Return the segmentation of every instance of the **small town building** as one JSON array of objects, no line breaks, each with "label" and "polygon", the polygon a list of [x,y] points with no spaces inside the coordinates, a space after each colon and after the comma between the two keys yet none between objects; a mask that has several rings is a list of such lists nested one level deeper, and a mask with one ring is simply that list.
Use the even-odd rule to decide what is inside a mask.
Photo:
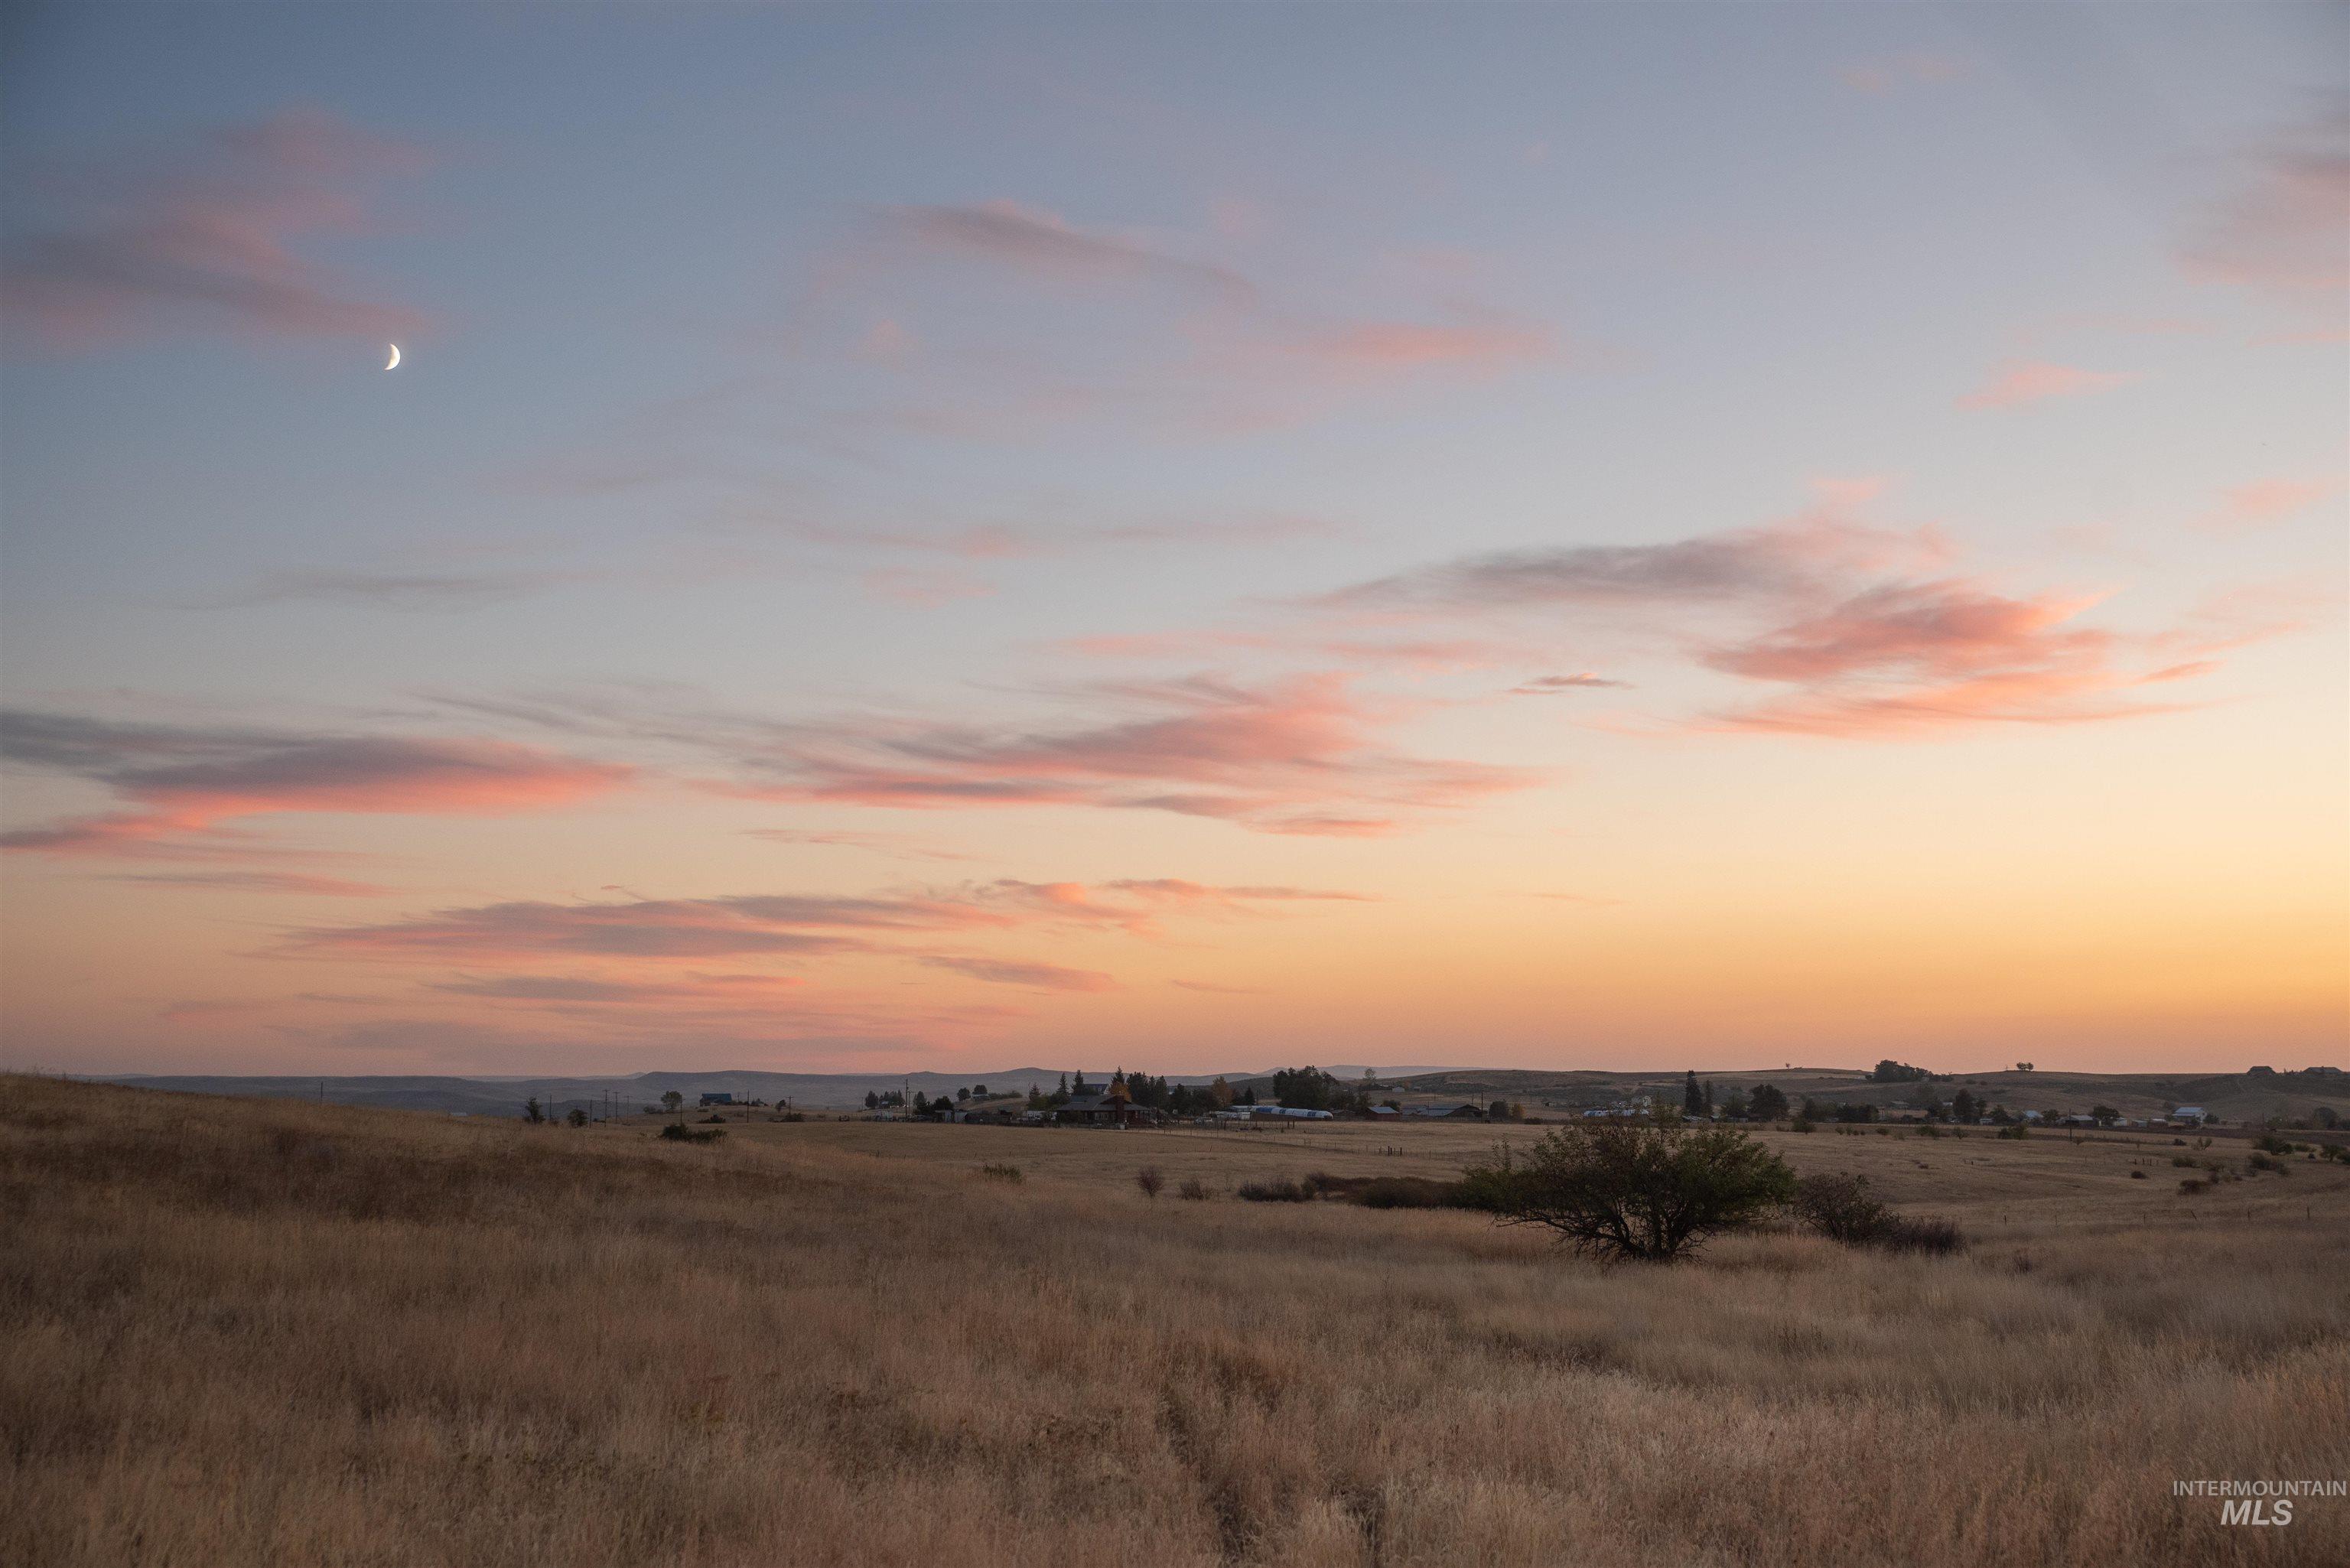
[{"label": "small town building", "polygon": [[1073,1096],[1055,1112],[1055,1119],[1065,1125],[1097,1126],[1118,1127],[1152,1125],[1162,1119],[1159,1111],[1133,1104],[1122,1085],[1114,1084],[1106,1089]]}]

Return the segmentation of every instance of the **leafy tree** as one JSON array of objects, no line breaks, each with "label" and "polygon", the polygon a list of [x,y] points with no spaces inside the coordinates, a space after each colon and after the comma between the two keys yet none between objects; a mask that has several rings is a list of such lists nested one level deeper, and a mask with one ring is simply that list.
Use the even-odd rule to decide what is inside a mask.
[{"label": "leafy tree", "polygon": [[1274,1076],[1274,1092],[1278,1104],[1290,1108],[1315,1109],[1330,1109],[1337,1085],[1336,1079],[1317,1067],[1309,1065],[1301,1068],[1278,1070]]},{"label": "leafy tree", "polygon": [[1208,1087],[1208,1094],[1217,1108],[1225,1108],[1232,1105],[1235,1097],[1234,1091],[1223,1076],[1218,1075]]},{"label": "leafy tree", "polygon": [[1747,1093],[1741,1087],[1733,1086],[1723,1098],[1721,1105],[1721,1114],[1731,1120],[1746,1120],[1751,1114],[1751,1103]]},{"label": "leafy tree", "polygon": [[912,1109],[915,1114],[920,1115],[928,1114],[929,1103],[924,1092],[915,1090],[912,1102]]},{"label": "leafy tree", "polygon": [[1928,1069],[1909,1065],[1888,1059],[1882,1059],[1871,1073],[1871,1081],[1880,1083],[1920,1082],[1928,1080],[1931,1075]]},{"label": "leafy tree", "polygon": [[2019,1062],[2016,1065],[2016,1071],[2022,1073],[2032,1073],[2034,1069],[2033,1064],[2027,1062]]},{"label": "leafy tree", "polygon": [[567,1121],[573,1127],[584,1127],[588,1125],[588,1116],[584,1108],[575,1107],[567,1113]]},{"label": "leafy tree", "polygon": [[1463,1192],[1477,1206],[1492,1210],[1503,1223],[1541,1225],[1580,1251],[1613,1260],[1669,1261],[1716,1232],[1752,1221],[1793,1197],[1795,1178],[1786,1165],[1749,1135],[1734,1129],[1652,1126],[1613,1120],[1575,1124],[1546,1135],[1521,1162],[1503,1148],[1496,1160],[1464,1170]]},{"label": "leafy tree", "polygon": [[2109,1127],[2120,1118],[2121,1113],[2116,1108],[2103,1105],[2095,1105],[2092,1109],[2090,1114],[2095,1121],[2101,1127]]},{"label": "leafy tree", "polygon": [[876,1092],[869,1089],[864,1096],[864,1105],[867,1109],[870,1110],[879,1109],[880,1103],[879,1095]]},{"label": "leafy tree", "polygon": [[526,1100],[523,1117],[528,1125],[541,1125],[547,1119],[536,1097],[533,1096]]},{"label": "leafy tree", "polygon": [[1981,1106],[1969,1089],[1960,1088],[1950,1102],[1950,1116],[1954,1122],[1966,1125],[1972,1125],[1981,1115]]},{"label": "leafy tree", "polygon": [[1503,1121],[1508,1119],[1508,1105],[1506,1101],[1497,1099],[1491,1102],[1487,1109],[1487,1119],[1493,1121]]},{"label": "leafy tree", "polygon": [[972,1091],[970,1087],[966,1086],[958,1089],[955,1097],[958,1102],[967,1101],[972,1097]]},{"label": "leafy tree", "polygon": [[1786,1117],[1788,1111],[1788,1101],[1784,1093],[1766,1082],[1756,1086],[1748,1100],[1748,1114],[1757,1120],[1776,1121]]},{"label": "leafy tree", "polygon": [[663,1107],[673,1116],[682,1107],[683,1096],[680,1091],[672,1089],[663,1093],[660,1097]]},{"label": "leafy tree", "polygon": [[983,1098],[987,1096],[988,1093],[987,1085],[983,1083],[972,1085],[971,1092],[974,1096]]},{"label": "leafy tree", "polygon": [[1688,1071],[1682,1099],[1682,1110],[1685,1116],[1693,1117],[1703,1116],[1706,1108],[1704,1098],[1693,1070]]}]

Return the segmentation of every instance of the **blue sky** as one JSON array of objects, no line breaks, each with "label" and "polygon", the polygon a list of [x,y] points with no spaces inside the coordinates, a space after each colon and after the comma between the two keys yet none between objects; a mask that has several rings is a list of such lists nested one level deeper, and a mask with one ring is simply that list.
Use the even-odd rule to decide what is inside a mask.
[{"label": "blue sky", "polygon": [[[2105,1058],[2162,1016],[2158,1054],[2230,1051],[2244,1027],[2339,1041],[2345,909],[2319,888],[2342,854],[2345,134],[2350,21],[2332,7],[17,7],[5,23],[5,695],[37,722],[11,754],[13,964],[60,969],[109,929],[144,944],[154,982],[119,1001],[35,986],[9,1032],[75,1061],[507,1064],[556,1052],[812,1064],[869,1049],[923,1059],[1128,1033],[1171,1070],[1300,1036],[1360,1060],[1343,954],[1391,955],[1451,929],[1522,930],[1523,883],[1597,880],[1560,940],[1613,954],[1570,1000],[1548,960],[1447,961],[1387,1008],[1397,1058],[1467,1014],[1466,1054],[1548,1063],[1900,1037]],[[1171,882],[1359,894],[1186,934],[1058,904],[980,924],[1016,952],[854,949],[854,976],[776,956],[772,1003],[653,1018],[660,954],[517,945],[443,974],[321,932],[552,900],[639,901],[656,925],[690,899]],[[1996,1015],[1950,1019],[1926,978],[1884,995],[1831,963],[1850,1003],[1773,1022],[1764,956],[1697,1013],[1660,977],[1772,883],[1782,832],[1831,950],[1872,949],[1883,919],[1945,875],[1965,894],[1897,923],[1911,969],[1970,953]],[[2110,821],[2115,838],[2056,899],[2121,911],[2076,997],[1998,935],[2067,823]],[[2271,957],[2208,959],[2186,999],[2116,980],[2225,925]],[[443,999],[499,964],[528,971],[489,1023]],[[1946,837],[1892,804],[1933,797],[1981,827]],[[1943,850],[1980,837],[1996,869],[1952,870]],[[1076,922],[1111,945],[1049,961]],[[2116,780],[2163,784],[2116,815]]]}]

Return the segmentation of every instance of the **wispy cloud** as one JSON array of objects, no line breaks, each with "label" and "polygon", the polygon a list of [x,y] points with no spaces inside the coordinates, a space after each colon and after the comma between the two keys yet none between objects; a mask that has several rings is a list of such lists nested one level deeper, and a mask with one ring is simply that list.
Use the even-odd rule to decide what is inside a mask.
[{"label": "wispy cloud", "polygon": [[2350,283],[2350,100],[2337,96],[2318,111],[2280,130],[2246,155],[2234,190],[2201,214],[2180,251],[2187,275],[2199,281],[2241,288],[2306,318],[2313,336],[2338,342],[2344,335],[2341,300]]},{"label": "wispy cloud", "polygon": [[1003,199],[973,204],[898,207],[877,215],[887,235],[930,253],[986,262],[1046,284],[1131,281],[1170,284],[1244,308],[1256,304],[1257,288],[1243,276],[1218,265],[1173,255],[1134,238],[1083,228],[1047,210]]},{"label": "wispy cloud", "polygon": [[151,887],[338,897],[374,898],[389,896],[392,889],[378,885],[295,872],[225,869],[203,872],[130,874],[118,877],[113,880]]},{"label": "wispy cloud", "polygon": [[2299,479],[2272,476],[2223,490],[2219,504],[2194,520],[2198,526],[2215,532],[2227,533],[2268,526],[2286,520],[2343,492],[2344,481],[2338,477]]},{"label": "wispy cloud", "polygon": [[68,774],[106,785],[130,808],[0,836],[0,847],[59,854],[141,854],[239,819],[293,812],[477,815],[552,808],[574,804],[619,787],[632,776],[627,767],[561,755],[511,742],[472,739],[306,734],[271,730],[124,722],[68,713],[16,710],[0,715],[0,760],[13,766]]},{"label": "wispy cloud", "polygon": [[2126,694],[2151,680],[2203,671],[2130,672],[2115,665],[2121,639],[2110,632],[2073,624],[2095,600],[2008,597],[1960,579],[1876,587],[1748,642],[1713,650],[1705,662],[1731,674],[1793,686],[1794,695],[1715,716],[1725,728],[1846,735],[1901,734],[1985,722],[2071,723],[2155,712],[2175,706]]},{"label": "wispy cloud", "polygon": [[1115,989],[1118,982],[1108,974],[1048,963],[929,953],[917,961],[926,965],[950,970],[989,982],[1050,991],[1095,992]]},{"label": "wispy cloud", "polygon": [[1856,508],[1870,491],[1844,481],[1822,484],[1822,502],[1799,514],[1762,526],[1641,545],[1576,544],[1496,552],[1440,562],[1342,588],[1313,602],[1325,608],[1451,610],[1522,607],[1729,603],[1802,593],[1857,570],[1945,559],[1949,545],[1931,530],[1891,531],[1861,522]]},{"label": "wispy cloud", "polygon": [[[1685,722],[1701,729],[1892,736],[1986,723],[2085,722],[2162,711],[2180,704],[2149,698],[2137,689],[2209,673],[2212,639],[2156,633],[2129,636],[2081,622],[2097,596],[2009,593],[1948,570],[1953,552],[1937,530],[1892,531],[1866,524],[1857,509],[1876,496],[1874,483],[1835,483],[1811,512],[1762,527],[1638,546],[1580,545],[1464,557],[1364,583],[1315,601],[1322,608],[1438,620],[1450,617],[1575,612],[1582,640],[1591,640],[1594,610],[1621,609],[1623,628],[1715,673],[1785,689],[1767,701],[1714,709]],[[1512,694],[1542,694],[1625,683],[1585,674],[1534,677]]]},{"label": "wispy cloud", "polygon": [[1392,830],[1407,816],[1451,807],[1533,782],[1523,772],[1482,764],[1417,758],[1379,748],[1372,734],[1383,721],[1402,715],[1356,697],[1346,677],[1326,673],[1252,686],[1212,678],[1102,688],[1098,694],[1129,711],[1116,719],[1063,728],[993,730],[956,723],[894,723],[866,717],[802,729],[745,760],[773,781],[743,787],[760,797],[912,808],[1070,805],[1163,811],[1229,820],[1263,832],[1340,835]]},{"label": "wispy cloud", "polygon": [[779,828],[745,829],[746,836],[780,845],[852,848],[907,860],[937,861],[968,861],[977,857],[904,835],[852,831]]},{"label": "wispy cloud", "polygon": [[1625,680],[1604,678],[1589,671],[1573,674],[1543,676],[1527,680],[1513,690],[1513,694],[1551,694],[1593,689],[1628,689],[1633,683]]},{"label": "wispy cloud", "polygon": [[8,313],[14,325],[52,347],[84,348],[148,330],[181,328],[265,337],[390,338],[413,336],[431,323],[419,310],[386,300],[301,252],[305,242],[369,234],[378,226],[372,197],[383,180],[419,173],[430,161],[422,150],[370,135],[321,111],[302,109],[201,133],[165,151],[26,180],[32,220],[19,224],[0,262]]},{"label": "wispy cloud", "polygon": [[1996,368],[1983,386],[1956,399],[1956,406],[1963,410],[1995,410],[2014,408],[2052,399],[2085,396],[2109,390],[2137,379],[2136,373],[2096,371],[2044,360],[2013,358]]}]

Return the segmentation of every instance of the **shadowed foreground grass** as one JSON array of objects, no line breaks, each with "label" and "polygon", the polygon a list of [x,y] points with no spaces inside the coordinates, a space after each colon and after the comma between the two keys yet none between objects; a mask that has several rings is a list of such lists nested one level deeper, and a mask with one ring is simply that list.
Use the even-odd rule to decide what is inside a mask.
[{"label": "shadowed foreground grass", "polygon": [[[711,1147],[669,1146],[638,1132],[520,1127],[0,1078],[0,1563],[42,1564],[2095,1564],[2350,1562],[2350,1501],[2304,1500],[2288,1528],[2222,1527],[2217,1503],[2171,1496],[2174,1478],[2350,1477],[2350,1172],[2312,1165],[2272,1178],[2239,1222],[2174,1225],[2138,1210],[2054,1242],[1970,1216],[1971,1253],[1952,1260],[1847,1252],[1806,1237],[1757,1234],[1718,1243],[1693,1265],[1607,1271],[1471,1214],[1143,1198],[1117,1170],[1069,1173],[1076,1141],[1054,1150],[1054,1172],[1014,1185],[941,1158],[903,1159],[847,1147],[813,1123]],[[1913,1160],[1909,1147],[1814,1147],[1844,1159]],[[1114,1165],[1120,1135],[1031,1135],[1091,1140]]]}]

